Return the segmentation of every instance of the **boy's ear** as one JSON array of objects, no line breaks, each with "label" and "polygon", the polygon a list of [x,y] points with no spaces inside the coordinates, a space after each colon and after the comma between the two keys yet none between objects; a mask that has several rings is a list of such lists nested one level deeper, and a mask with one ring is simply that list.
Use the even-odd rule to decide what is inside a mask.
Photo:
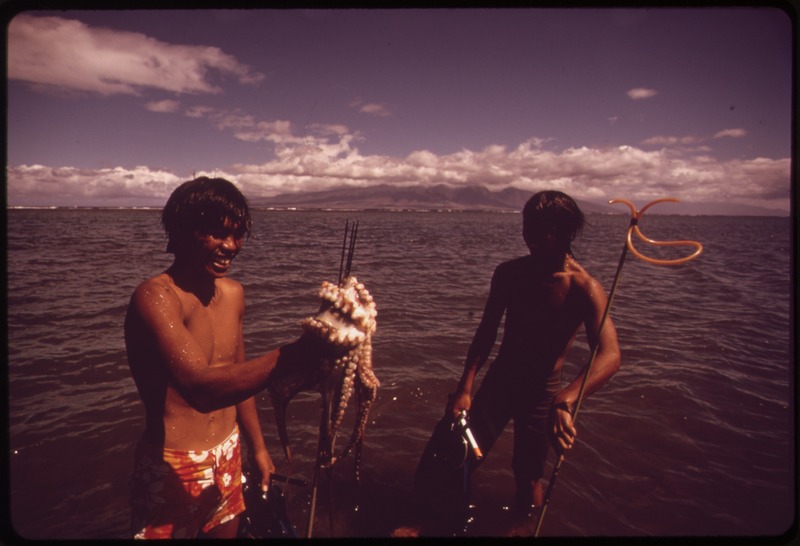
[{"label": "boy's ear", "polygon": [[166,250],[167,253],[177,254],[181,249],[186,247],[193,235],[187,230],[177,230],[168,236],[168,240]]}]

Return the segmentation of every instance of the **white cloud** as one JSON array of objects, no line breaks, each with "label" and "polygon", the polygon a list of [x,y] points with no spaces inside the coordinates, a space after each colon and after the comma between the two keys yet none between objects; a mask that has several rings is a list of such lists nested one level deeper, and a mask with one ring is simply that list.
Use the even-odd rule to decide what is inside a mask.
[{"label": "white cloud", "polygon": [[653,136],[643,141],[642,143],[648,145],[671,146],[689,146],[699,144],[705,140],[691,135],[689,136],[676,137],[674,136]]},{"label": "white cloud", "polygon": [[175,93],[220,93],[221,89],[209,81],[209,72],[214,71],[234,78],[243,84],[258,83],[264,76],[253,71],[216,47],[171,45],[138,33],[89,26],[79,21],[58,17],[37,17],[22,13],[12,20],[8,28],[8,79],[20,80],[39,86],[107,95],[120,94],[139,95],[143,88],[159,89]]},{"label": "white cloud", "polygon": [[122,203],[138,199],[147,202],[158,199],[165,201],[171,192],[182,180],[173,173],[141,166],[130,169],[120,167],[100,169],[83,169],[69,166],[54,168],[41,165],[8,166],[7,171],[9,205],[18,202],[24,204],[45,203],[55,195],[60,203],[72,204],[90,203],[99,199],[108,202],[118,201]]},{"label": "white cloud", "polygon": [[373,115],[379,117],[388,117],[392,116],[392,112],[386,105],[378,103],[364,103],[359,97],[350,102],[350,107],[362,113]]},{"label": "white cloud", "polygon": [[391,112],[385,105],[374,103],[369,103],[360,107],[359,111],[367,114],[374,115],[380,117],[387,117],[391,116]]},{"label": "white cloud", "polygon": [[361,137],[356,133],[351,135],[348,127],[341,124],[311,124],[305,127],[301,136],[294,133],[294,125],[288,120],[276,120],[258,121],[252,116],[237,110],[229,110],[203,106],[192,106],[183,112],[187,117],[208,119],[213,126],[220,130],[231,130],[233,137],[246,142],[268,142],[280,147],[293,146],[298,146],[307,151],[308,147],[321,146],[328,146],[330,138],[341,138],[357,139]]},{"label": "white cloud", "polygon": [[711,137],[690,135],[680,136],[657,135],[646,139],[641,144],[648,146],[657,146],[677,148],[682,147],[687,149],[691,147],[695,153],[705,152],[709,150],[708,146],[704,144],[708,141],[723,138],[742,138],[747,136],[747,130],[740,128],[727,129],[720,130]]},{"label": "white cloud", "polygon": [[720,138],[730,137],[735,138],[741,138],[747,136],[747,130],[740,128],[736,128],[732,129],[727,129],[717,132],[714,136],[715,139]]},{"label": "white cloud", "polygon": [[631,88],[627,93],[628,97],[634,100],[639,100],[651,98],[657,95],[658,93],[657,91],[652,89],[646,88]]},{"label": "white cloud", "polygon": [[[621,197],[640,203],[663,197],[676,197],[684,201],[720,201],[768,206],[788,210],[790,182],[790,160],[758,158],[749,160],[719,161],[709,156],[677,153],[668,149],[648,151],[632,146],[602,149],[578,147],[558,151],[537,147],[538,138],[523,142],[513,149],[496,146],[441,155],[425,150],[418,150],[404,157],[362,155],[354,145],[358,138],[354,134],[329,131],[324,135],[297,137],[278,123],[269,128],[256,124],[272,142],[284,139],[276,146],[274,158],[263,163],[231,165],[212,174],[235,181],[249,197],[266,197],[282,193],[324,189],[341,186],[364,187],[380,184],[411,185],[445,184],[456,185],[483,185],[497,190],[511,186],[531,191],[547,188],[560,189],[576,197],[598,201]],[[88,205],[100,199],[107,201],[150,202],[155,198],[162,204],[182,179],[173,173],[141,167],[88,170],[69,167],[24,166],[8,166],[8,203],[12,206],[30,204],[46,198],[62,203],[80,201]]]},{"label": "white cloud", "polygon": [[193,106],[186,109],[184,113],[187,117],[194,118],[204,118],[208,116],[213,113],[215,109],[210,107],[202,106]]},{"label": "white cloud", "polygon": [[[272,148],[272,159],[259,164],[234,164],[212,173],[235,181],[249,197],[267,197],[282,193],[325,189],[339,186],[364,187],[380,184],[411,185],[482,185],[494,189],[513,187],[533,191],[545,188],[560,189],[580,198],[602,201],[621,196],[640,203],[667,196],[687,201],[725,201],[788,209],[790,159],[763,159],[722,161],[710,157],[702,145],[711,138],[654,136],[643,143],[662,147],[654,152],[631,145],[612,148],[576,147],[560,150],[554,148],[553,139],[532,137],[513,148],[492,144],[480,150],[465,149],[441,156],[427,150],[417,150],[404,157],[361,154],[356,145],[363,137],[342,124],[312,124],[299,128],[285,120],[259,120],[242,111],[195,105],[180,112],[180,103],[169,100],[149,103],[147,108],[202,119],[239,140],[265,143]],[[182,179],[173,173],[141,167],[88,170],[60,166],[23,165],[8,167],[8,203],[13,207],[49,199],[57,204],[103,200],[114,202],[163,202]],[[726,129],[715,134],[713,138],[745,136],[743,129]]]},{"label": "white cloud", "polygon": [[172,113],[177,112],[180,108],[180,101],[169,100],[154,101],[148,102],[144,107],[149,111],[161,113]]}]

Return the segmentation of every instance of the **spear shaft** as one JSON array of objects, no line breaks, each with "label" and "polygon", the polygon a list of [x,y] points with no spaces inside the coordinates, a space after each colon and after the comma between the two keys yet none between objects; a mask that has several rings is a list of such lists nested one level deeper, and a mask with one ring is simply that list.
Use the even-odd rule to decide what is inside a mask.
[{"label": "spear shaft", "polygon": [[[323,464],[329,465],[328,477],[329,497],[329,514],[331,522],[331,532],[333,525],[331,469],[335,435],[330,436],[330,423],[332,410],[331,401],[326,395],[331,389],[327,379],[323,377],[321,381],[321,389],[323,393],[322,402],[323,406],[321,418],[315,466],[312,482],[312,490],[306,532],[306,538],[312,538],[320,475]],[[353,260],[358,226],[358,220],[354,221],[351,229],[349,220],[346,220],[341,252],[338,284],[341,285],[343,280],[349,276]],[[331,458],[326,462],[325,457]]]},{"label": "spear shaft", "polygon": [[[584,395],[590,371],[598,351],[600,338],[614,298],[628,250],[627,241],[622,251],[609,295],[599,326],[593,349],[587,364],[585,373],[582,380],[577,400],[572,415],[573,425],[577,420],[578,415]],[[545,495],[533,537],[538,537],[546,511],[550,501],[552,494],[561,466],[565,459],[563,451],[559,456],[555,464]],[[634,225],[636,219],[631,219],[631,225]]]},{"label": "spear shaft", "polygon": [[[694,259],[702,253],[703,247],[701,243],[688,240],[658,241],[647,238],[638,227],[639,221],[646,210],[657,204],[665,202],[679,202],[674,198],[661,198],[648,203],[639,210],[629,201],[625,199],[612,199],[609,204],[621,203],[627,205],[631,212],[631,219],[626,235],[626,240],[619,261],[606,306],[599,325],[597,334],[581,385],[572,418],[573,425],[576,421],[583,398],[590,370],[598,351],[600,343],[600,338],[614,298],[625,259],[629,250],[637,257],[646,262],[657,265],[677,265],[685,263]],[[646,256],[633,247],[632,238],[633,234],[646,243],[658,246],[691,246],[696,249],[692,254],[678,259],[658,259]],[[561,466],[565,458],[563,451],[559,456],[553,470],[545,495],[533,537],[538,536],[552,493]]]}]

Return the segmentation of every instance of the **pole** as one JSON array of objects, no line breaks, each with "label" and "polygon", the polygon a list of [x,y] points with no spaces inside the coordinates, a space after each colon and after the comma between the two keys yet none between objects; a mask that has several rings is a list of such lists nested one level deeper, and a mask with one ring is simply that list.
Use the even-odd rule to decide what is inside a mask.
[{"label": "pole", "polygon": [[[322,396],[322,411],[314,473],[313,473],[311,498],[306,530],[306,538],[312,538],[320,476],[323,464],[327,465],[330,525],[331,535],[333,530],[332,497],[332,475],[333,453],[336,433],[331,431],[332,398],[327,395],[331,392],[331,381],[339,380],[340,378],[333,379],[324,375],[320,380],[320,389]],[[351,228],[349,220],[346,220],[342,245],[338,282],[340,286],[343,280],[349,276],[352,265],[359,220],[354,220]],[[328,460],[323,460],[325,456]]]},{"label": "pole", "polygon": [[327,429],[326,416],[327,411],[323,409],[322,414],[318,442],[315,466],[312,481],[312,491],[309,512],[306,529],[306,539],[312,538],[318,489],[320,472],[322,463],[322,457],[324,442],[326,441],[323,437]]},{"label": "pole", "polygon": [[[602,332],[611,307],[621,274],[621,273],[628,250],[627,241],[623,248],[606,305],[598,329],[596,340],[586,367],[586,371],[582,380],[578,396],[572,416],[573,424],[577,421],[577,418],[584,395],[587,382],[592,365],[598,352],[600,336]],[[555,464],[545,495],[534,533],[534,537],[538,537],[539,532],[561,467],[565,459],[563,451],[559,456]],[[635,222],[632,218],[631,225]]]},{"label": "pole", "polygon": [[[631,211],[631,219],[627,230],[625,244],[622,251],[607,302],[598,329],[596,340],[587,364],[572,417],[573,423],[576,422],[584,395],[591,367],[599,349],[601,335],[615,295],[623,266],[629,250],[637,257],[649,263],[657,265],[678,265],[689,261],[700,255],[703,247],[699,242],[686,240],[670,241],[658,241],[647,238],[641,231],[638,226],[639,221],[646,210],[656,204],[664,202],[679,202],[674,198],[661,198],[647,204],[638,211],[630,201],[623,199],[616,199],[609,201],[610,204],[621,203],[627,205]],[[688,256],[681,258],[669,260],[651,258],[642,254],[633,246],[632,237],[634,233],[642,240],[650,244],[661,246],[695,246],[695,252]],[[563,451],[556,461],[545,495],[534,533],[534,537],[538,537],[547,508],[562,464],[565,458]]]}]

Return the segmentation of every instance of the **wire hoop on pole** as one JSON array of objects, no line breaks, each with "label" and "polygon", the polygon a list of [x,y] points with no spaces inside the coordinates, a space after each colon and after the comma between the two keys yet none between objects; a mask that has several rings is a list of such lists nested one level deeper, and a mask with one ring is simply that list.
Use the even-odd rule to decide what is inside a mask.
[{"label": "wire hoop on pole", "polygon": [[[572,422],[576,422],[584,395],[591,367],[599,349],[600,337],[606,322],[618,285],[622,270],[628,251],[641,260],[656,265],[679,265],[694,259],[702,253],[703,247],[699,242],[687,240],[665,241],[656,241],[645,236],[641,231],[638,224],[645,211],[657,204],[665,202],[680,202],[675,198],[664,198],[655,200],[645,205],[639,210],[628,200],[619,198],[611,200],[609,204],[623,203],[631,209],[631,219],[626,234],[626,238],[602,317],[598,329],[595,343],[586,366],[575,407],[572,414]],[[659,259],[646,256],[640,253],[634,246],[632,240],[633,234],[646,243],[658,246],[692,246],[696,249],[692,254],[678,259]],[[553,490],[562,464],[565,459],[563,451],[556,461],[545,495],[534,533],[534,537],[538,537],[547,508],[550,502]]]}]

